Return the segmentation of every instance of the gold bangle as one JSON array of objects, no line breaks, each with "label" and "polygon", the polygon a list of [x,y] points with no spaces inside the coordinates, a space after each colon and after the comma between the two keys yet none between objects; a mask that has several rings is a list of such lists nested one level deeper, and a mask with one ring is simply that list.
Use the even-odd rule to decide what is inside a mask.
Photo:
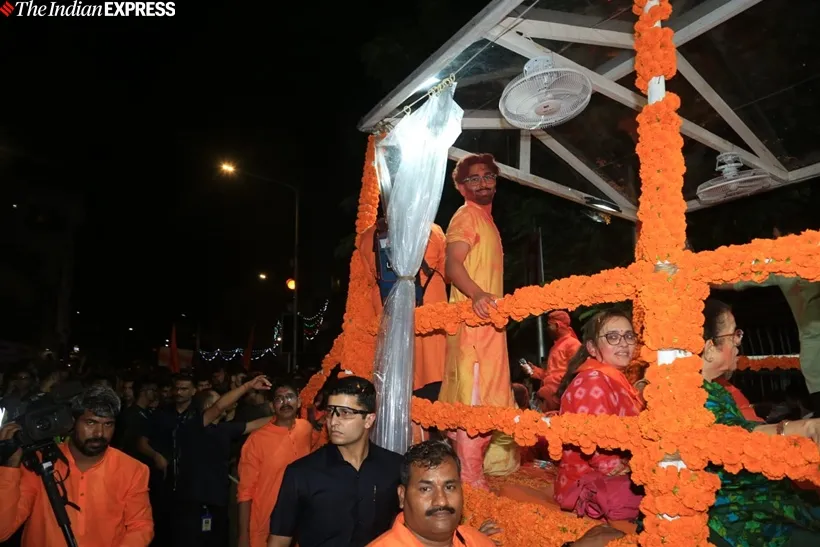
[{"label": "gold bangle", "polygon": [[789,422],[790,421],[782,421],[777,424],[776,429],[776,433],[781,436],[785,436],[785,429]]}]

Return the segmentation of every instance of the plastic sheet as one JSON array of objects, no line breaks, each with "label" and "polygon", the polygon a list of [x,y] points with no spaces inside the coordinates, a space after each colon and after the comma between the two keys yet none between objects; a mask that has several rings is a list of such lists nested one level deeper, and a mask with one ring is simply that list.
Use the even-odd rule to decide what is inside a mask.
[{"label": "plastic sheet", "polygon": [[376,154],[377,170],[386,208],[390,249],[389,259],[393,269],[399,278],[385,301],[377,345],[374,381],[377,394],[377,414],[371,440],[381,447],[403,454],[412,440],[410,413],[413,379],[415,277],[420,267],[443,190],[449,148],[460,134],[463,111],[453,100],[454,85],[431,97],[415,112],[403,118],[390,133],[377,145]]}]

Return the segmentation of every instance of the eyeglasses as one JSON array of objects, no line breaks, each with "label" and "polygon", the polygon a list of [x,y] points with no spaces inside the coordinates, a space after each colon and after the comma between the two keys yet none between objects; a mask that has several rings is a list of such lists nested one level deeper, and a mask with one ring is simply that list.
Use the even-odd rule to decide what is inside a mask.
[{"label": "eyeglasses", "polygon": [[608,332],[599,338],[604,338],[610,345],[615,346],[620,345],[621,340],[625,340],[628,345],[632,345],[636,344],[637,340],[637,335],[633,332],[627,332],[622,334],[617,332]]},{"label": "eyeglasses", "polygon": [[344,420],[348,420],[352,419],[355,415],[365,416],[371,413],[370,411],[364,410],[353,409],[348,407],[340,406],[328,405],[326,408],[328,413],[332,416],[338,417]]},{"label": "eyeglasses", "polygon": [[295,401],[298,398],[296,394],[291,393],[283,396],[277,396],[273,398],[273,402],[278,404],[282,404],[282,403]]},{"label": "eyeglasses", "polygon": [[489,173],[483,176],[475,175],[463,179],[462,183],[466,184],[470,186],[476,186],[482,182],[490,183],[494,183],[497,179],[497,175],[493,173]]},{"label": "eyeglasses", "polygon": [[741,329],[737,329],[732,333],[722,335],[714,336],[712,340],[716,341],[721,338],[729,337],[733,337],[733,341],[734,345],[738,347],[741,345],[744,333]]}]

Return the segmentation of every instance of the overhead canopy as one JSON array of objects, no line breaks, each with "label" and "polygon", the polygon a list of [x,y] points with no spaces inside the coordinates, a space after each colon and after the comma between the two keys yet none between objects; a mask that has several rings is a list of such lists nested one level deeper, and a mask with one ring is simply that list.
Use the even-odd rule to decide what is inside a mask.
[{"label": "overhead canopy", "polygon": [[[363,118],[358,129],[369,132],[381,122],[401,115],[403,108],[424,96],[432,85],[456,72],[456,100],[465,111],[462,135],[450,151],[451,160],[472,152],[492,152],[501,164],[502,176],[584,204],[594,197],[618,203],[624,218],[634,219],[639,191],[636,112],[647,102],[634,86],[633,0],[494,0]],[[746,165],[762,169],[789,185],[820,175],[820,117],[817,100],[820,74],[820,53],[815,36],[820,16],[820,3],[816,0],[671,0],[674,11],[668,25],[674,29],[678,55],[678,75],[667,83],[667,89],[681,96],[686,171],[684,190],[689,212],[722,202],[699,203],[695,191],[700,184],[716,176],[715,163],[718,153],[734,151]],[[591,80],[594,92],[588,107],[576,118],[546,131],[521,131],[508,125],[497,108],[504,87],[521,72],[528,59],[551,54],[556,66],[582,70]]]}]

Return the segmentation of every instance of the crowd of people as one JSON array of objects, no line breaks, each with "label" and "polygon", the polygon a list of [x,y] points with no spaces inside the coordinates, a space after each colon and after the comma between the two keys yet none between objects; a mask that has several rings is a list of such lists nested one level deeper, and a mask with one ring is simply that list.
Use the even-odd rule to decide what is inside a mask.
[{"label": "crowd of people", "polygon": [[[221,394],[205,385],[199,391],[193,378],[182,373],[174,377],[170,401],[153,409],[158,389],[151,381],[119,382],[118,392],[96,379],[72,400],[73,426],[65,439],[57,440],[60,456],[53,462],[73,531],[79,546],[148,545],[241,546],[338,545],[444,545],[489,546],[499,527],[490,520],[477,529],[462,525],[461,462],[449,443],[438,438],[412,446],[404,456],[381,448],[368,440],[376,411],[376,392],[371,381],[348,375],[327,383],[320,396],[325,424],[298,418],[301,402],[295,387],[285,382],[274,385],[262,374]],[[22,464],[23,449],[15,447],[0,465],[0,539],[6,540],[23,525],[22,546],[63,545],[65,541],[40,478]],[[229,505],[232,449],[244,439],[239,458],[238,513],[237,531],[230,533]],[[578,539],[578,546],[598,546],[621,533],[604,526]],[[22,427],[16,420],[0,427],[0,443],[13,443]],[[256,395],[264,392],[272,415],[255,418]],[[252,420],[236,419],[240,411]]]}]

